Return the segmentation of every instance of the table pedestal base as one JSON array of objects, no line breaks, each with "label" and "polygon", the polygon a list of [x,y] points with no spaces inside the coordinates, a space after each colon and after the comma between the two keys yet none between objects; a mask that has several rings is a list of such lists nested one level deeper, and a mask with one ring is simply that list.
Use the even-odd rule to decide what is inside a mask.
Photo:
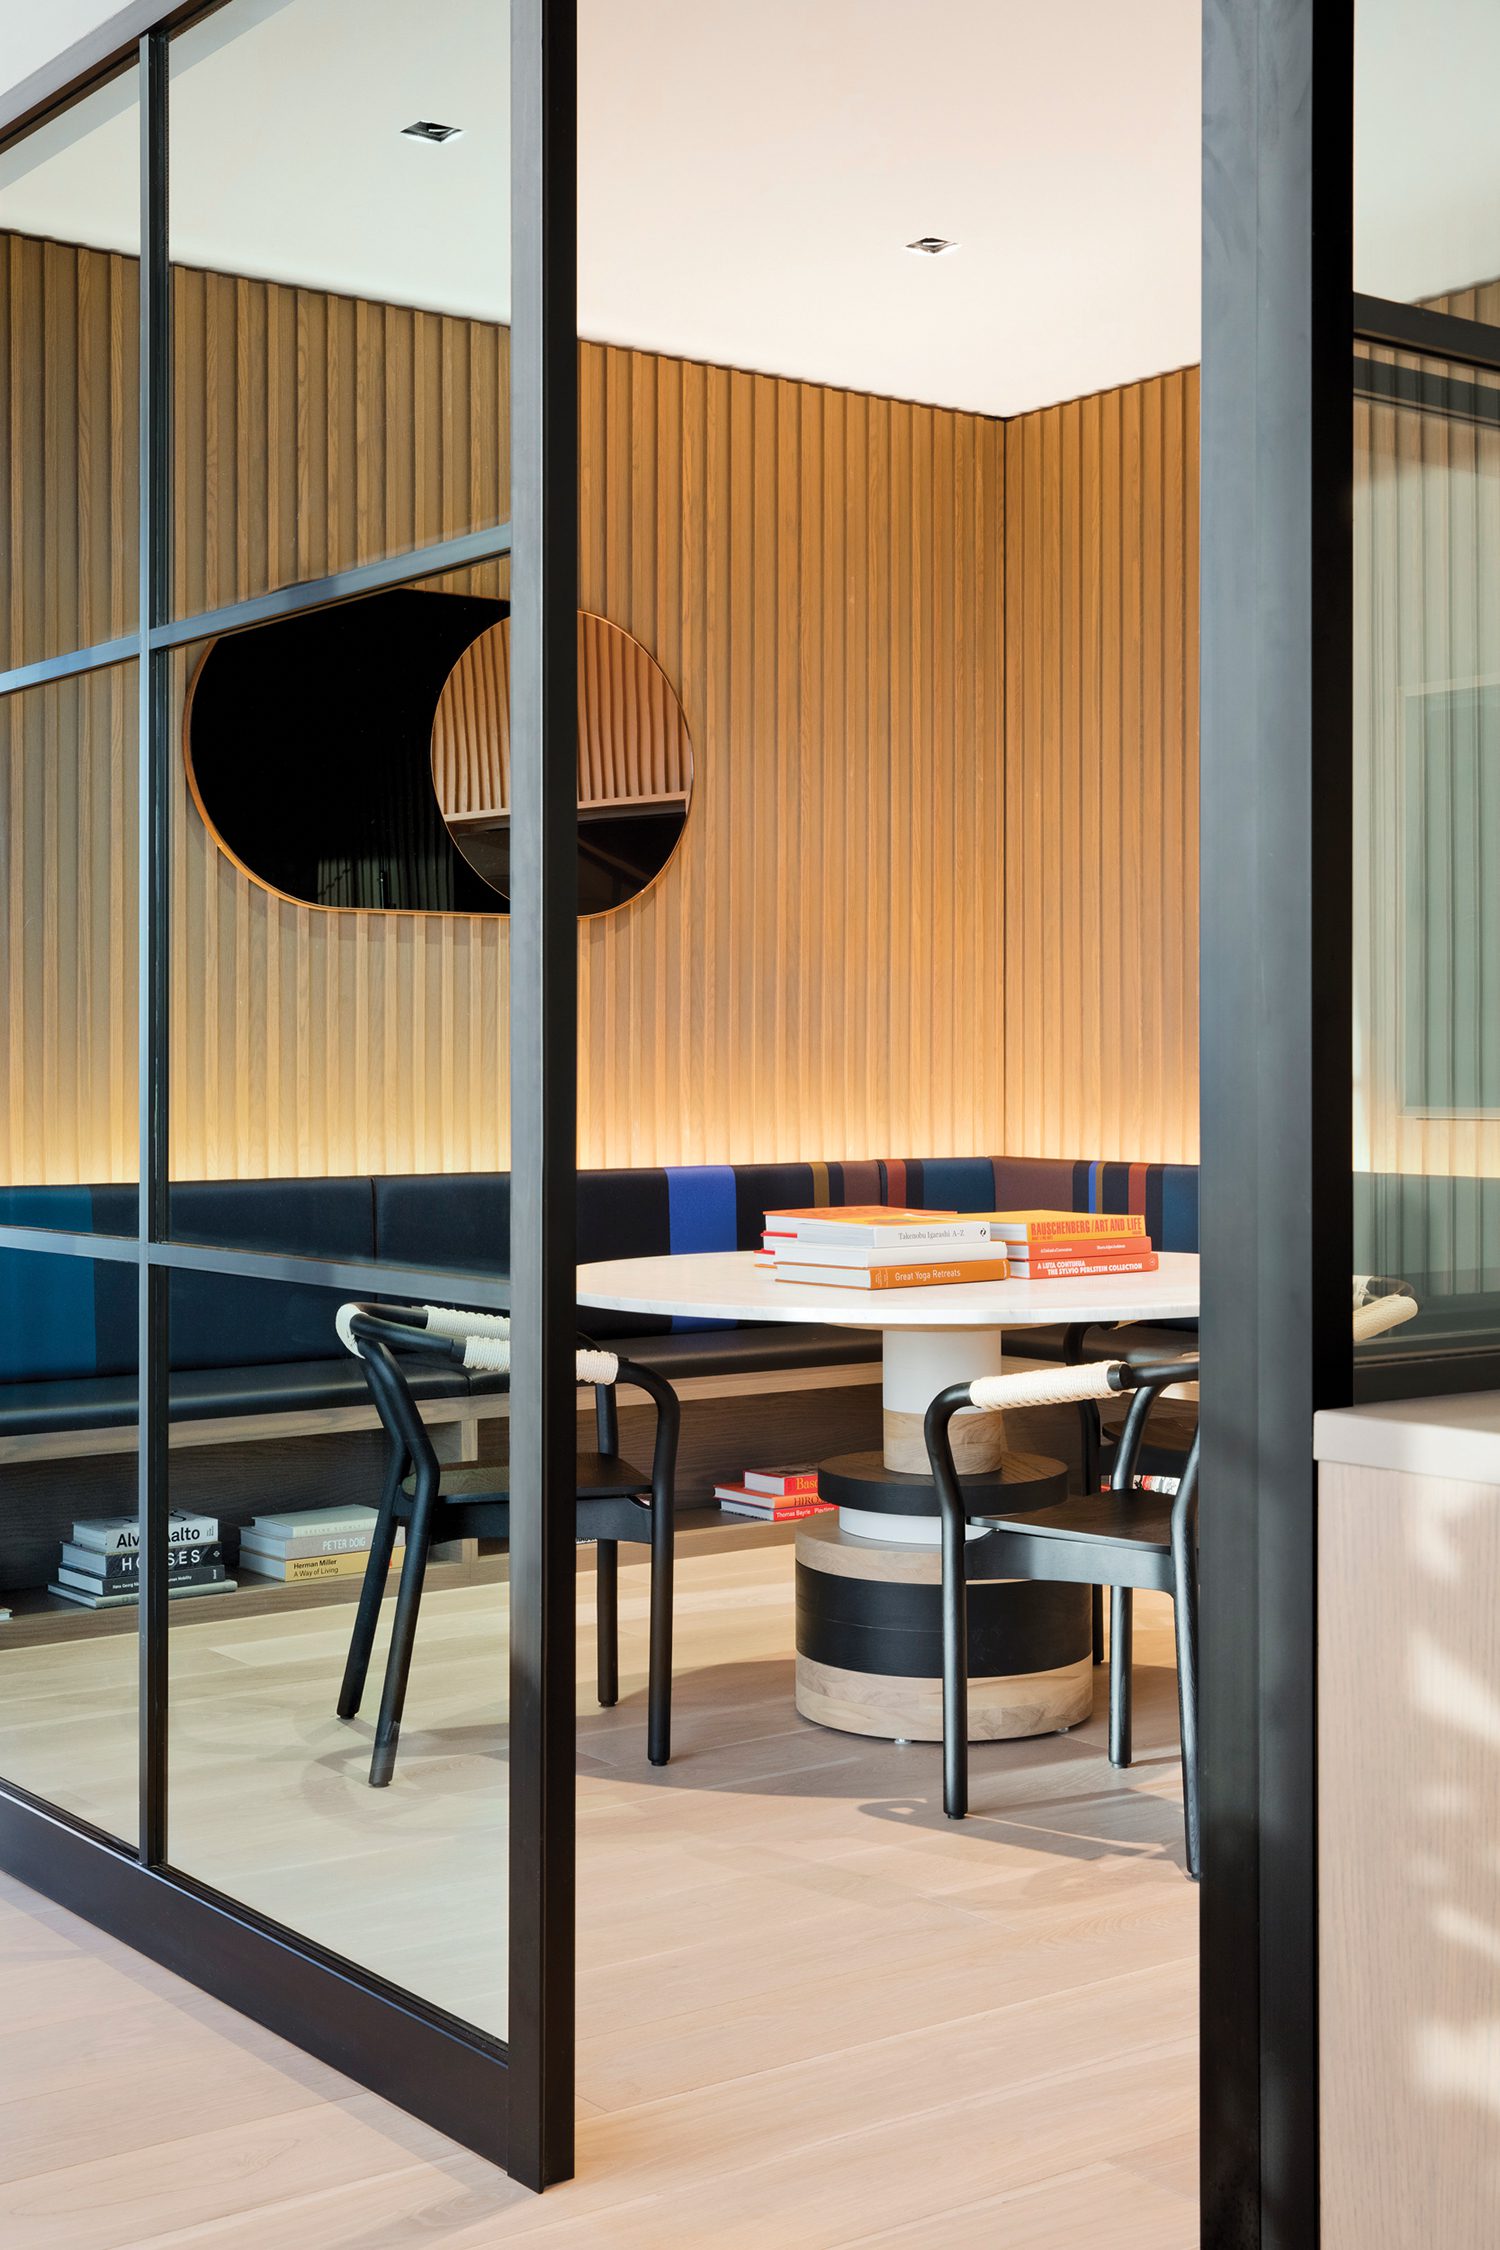
[{"label": "table pedestal base", "polygon": [[[839,1730],[880,1737],[930,1741],[941,1740],[940,1558],[934,1548],[850,1535],[833,1515],[813,1518],[798,1531],[796,1708],[803,1717]],[[970,1662],[969,1735],[973,1741],[1033,1736],[1077,1724],[1092,1712],[1093,1678],[1089,1589],[973,1577],[969,1589]]]}]

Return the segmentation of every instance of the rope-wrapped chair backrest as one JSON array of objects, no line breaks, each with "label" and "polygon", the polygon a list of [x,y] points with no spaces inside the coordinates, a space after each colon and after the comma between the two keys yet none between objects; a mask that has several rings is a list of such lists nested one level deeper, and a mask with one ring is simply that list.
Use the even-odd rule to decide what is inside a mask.
[{"label": "rope-wrapped chair backrest", "polygon": [[[355,1357],[368,1358],[366,1346],[377,1342],[396,1354],[404,1349],[448,1359],[466,1371],[509,1376],[511,1364],[511,1316],[433,1305],[403,1306],[350,1302],[340,1307],[335,1324],[340,1341]],[[621,1362],[616,1354],[587,1346],[575,1354],[575,1376],[580,1386],[609,1387],[618,1381]]]},{"label": "rope-wrapped chair backrest", "polygon": [[1368,1341],[1412,1319],[1420,1310],[1419,1303],[1407,1282],[1376,1276],[1356,1275],[1353,1284],[1353,1335],[1356,1344]]}]

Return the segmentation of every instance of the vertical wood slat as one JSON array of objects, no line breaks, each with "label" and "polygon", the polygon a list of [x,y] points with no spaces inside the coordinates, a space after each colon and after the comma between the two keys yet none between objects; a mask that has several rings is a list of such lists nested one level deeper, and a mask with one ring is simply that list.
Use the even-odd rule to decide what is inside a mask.
[{"label": "vertical wood slat", "polygon": [[1004,1099],[1004,1150],[1020,1155],[1194,1161],[1197,1153],[1197,370],[1189,370],[1011,420],[1005,431],[1006,616],[1005,887],[1008,898],[1003,1017],[1010,1064]]},{"label": "vertical wood slat", "polygon": [[[972,1151],[1189,1157],[1193,1148],[1194,699],[1191,677],[1196,375],[1164,379],[1152,495],[1136,495],[1124,465],[1118,396],[1009,424],[587,344],[581,349],[582,599],[656,653],[682,700],[695,761],[695,801],[680,853],[645,899],[581,931],[581,1162],[586,1165]],[[507,944],[502,920],[324,915],[272,899],[221,859],[186,801],[178,806],[177,1175],[453,1168],[504,1163],[504,1094],[472,1064],[499,1047]],[[178,603],[203,607],[503,513],[507,478],[508,340],[482,324],[187,272],[178,287]],[[48,1020],[28,911],[43,795],[13,754],[7,798],[22,877],[6,916],[11,1056],[0,1179],[133,1177],[129,959],[97,933],[56,987]],[[90,486],[65,517],[95,538],[133,514],[130,262],[70,251],[79,332],[99,351],[105,302],[111,369],[82,385]],[[42,285],[40,251],[12,237],[5,319],[6,476],[14,498],[39,470],[37,328],[15,314]],[[124,918],[130,822],[97,777],[54,799],[53,820],[106,822],[110,848],[89,858],[92,909]],[[128,624],[128,586],[83,551],[41,584]],[[1164,648],[1143,716],[1139,570],[1150,514]],[[11,512],[0,607],[14,634],[25,602],[35,504]],[[58,1116],[58,1038],[90,1077],[77,1124]],[[633,703],[622,738],[638,752],[655,734]],[[1150,910],[1159,962],[1135,931]]]}]

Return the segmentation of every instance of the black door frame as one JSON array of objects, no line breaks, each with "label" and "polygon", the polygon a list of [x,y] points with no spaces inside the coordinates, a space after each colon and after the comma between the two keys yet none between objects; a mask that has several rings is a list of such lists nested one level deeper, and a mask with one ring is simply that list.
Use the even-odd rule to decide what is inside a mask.
[{"label": "black door frame", "polygon": [[1201,819],[1201,1201],[1203,1400],[1201,2074],[1202,2241],[1216,2250],[1312,2250],[1319,2238],[1316,1492],[1312,1415],[1351,1398],[1352,1148],[1352,268],[1354,0],[1204,0]]},{"label": "black door frame", "polygon": [[[137,1268],[140,1389],[139,1830],[134,1850],[0,1779],[0,1866],[539,2188],[571,2172],[573,2148],[574,1376],[576,1024],[576,0],[511,0],[512,520],[185,619],[171,617],[171,279],[168,210],[171,33],[224,2],[137,0],[15,91],[0,113],[0,144],[7,144],[96,84],[135,67],[141,120],[139,621],[135,633],[0,672],[0,697],[133,662],[138,684],[140,1195],[134,1236],[0,1225],[0,1249],[98,1260]],[[511,1407],[515,1512],[510,1560],[510,2041],[492,2037],[205,1886],[171,1864],[166,1529],[168,1506],[168,1288],[177,1270],[512,1308],[515,1322]],[[513,1288],[488,1276],[234,1250],[173,1240],[170,1207],[171,652],[190,643],[507,556],[512,557],[513,855],[511,942]]]}]

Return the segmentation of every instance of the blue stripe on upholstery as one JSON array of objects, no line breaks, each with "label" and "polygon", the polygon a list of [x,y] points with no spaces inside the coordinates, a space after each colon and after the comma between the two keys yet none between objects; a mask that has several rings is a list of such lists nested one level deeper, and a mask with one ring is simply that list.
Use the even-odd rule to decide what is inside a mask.
[{"label": "blue stripe on upholstery", "polygon": [[[674,1255],[736,1250],[737,1242],[737,1185],[734,1167],[725,1166],[666,1167],[669,1217],[669,1250]],[[736,1322],[696,1320],[678,1316],[671,1321],[674,1332],[736,1327]]]},{"label": "blue stripe on upholstery", "polygon": [[1169,1165],[1162,1168],[1162,1190],[1161,1248],[1171,1251],[1198,1252],[1198,1170],[1195,1166]]},{"label": "blue stripe on upholstery", "polygon": [[734,1167],[727,1166],[666,1168],[669,1206],[669,1244],[672,1255],[734,1250],[736,1246],[736,1180]]},{"label": "blue stripe on upholstery", "polygon": [[[96,1365],[94,1262],[79,1257],[0,1251],[0,1380],[18,1381],[93,1375]],[[90,1188],[71,1188],[11,1188],[0,1193],[0,1219],[9,1224],[88,1232],[94,1223]]]}]

